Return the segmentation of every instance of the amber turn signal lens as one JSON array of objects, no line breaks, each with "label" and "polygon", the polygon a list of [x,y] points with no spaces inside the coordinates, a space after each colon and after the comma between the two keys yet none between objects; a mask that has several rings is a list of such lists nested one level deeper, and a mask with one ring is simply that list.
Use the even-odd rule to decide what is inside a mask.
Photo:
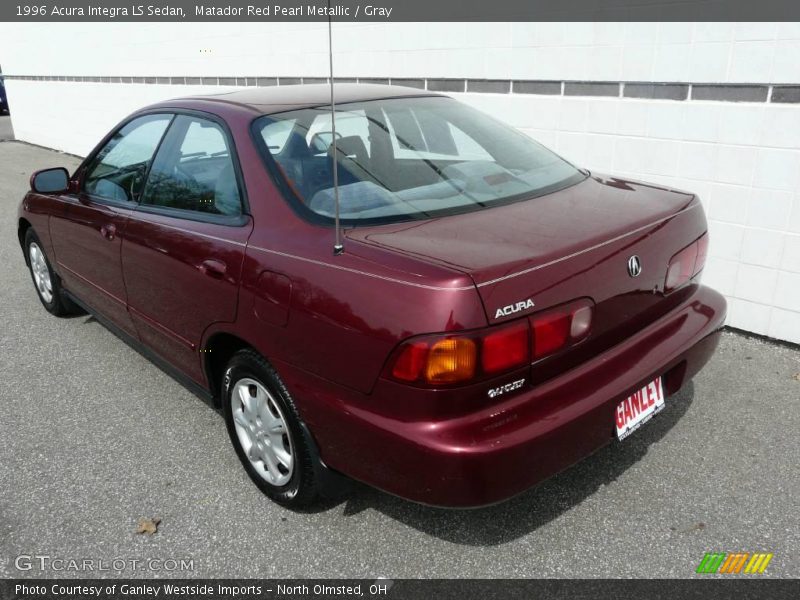
[{"label": "amber turn signal lens", "polygon": [[477,352],[475,342],[467,338],[445,338],[432,345],[428,353],[425,375],[426,382],[431,384],[442,383],[451,383],[472,379],[475,373]]}]

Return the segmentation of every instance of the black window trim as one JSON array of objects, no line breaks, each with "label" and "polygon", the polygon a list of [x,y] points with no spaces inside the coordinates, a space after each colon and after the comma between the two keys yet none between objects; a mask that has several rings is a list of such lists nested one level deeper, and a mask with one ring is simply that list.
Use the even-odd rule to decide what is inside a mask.
[{"label": "black window trim", "polygon": [[[192,221],[217,224],[226,226],[239,227],[247,225],[251,218],[249,199],[234,137],[227,123],[224,119],[212,113],[200,110],[174,107],[161,107],[153,109],[146,109],[130,115],[109,132],[77,169],[75,174],[80,180],[79,194],[85,194],[95,203],[131,209],[136,212],[160,215]],[[136,201],[118,201],[91,194],[85,191],[84,184],[85,171],[100,151],[117,132],[135,119],[153,114],[169,114],[171,118],[156,146],[144,177],[144,185],[146,186],[152,164],[163,142],[179,114],[211,121],[220,126],[229,147],[243,212],[239,215],[217,215],[185,209],[142,204],[139,197]]]}]

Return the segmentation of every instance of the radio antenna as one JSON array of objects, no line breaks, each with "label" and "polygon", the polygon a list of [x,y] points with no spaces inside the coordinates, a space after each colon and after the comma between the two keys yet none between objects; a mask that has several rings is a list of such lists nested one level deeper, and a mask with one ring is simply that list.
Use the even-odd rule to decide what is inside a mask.
[{"label": "radio antenna", "polygon": [[335,242],[333,252],[335,256],[341,255],[344,251],[341,234],[340,223],[340,211],[338,177],[338,161],[335,116],[334,79],[333,66],[332,33],[331,0],[327,0],[328,12],[329,63],[330,101],[332,142],[331,141],[332,150],[334,199],[335,217]]}]

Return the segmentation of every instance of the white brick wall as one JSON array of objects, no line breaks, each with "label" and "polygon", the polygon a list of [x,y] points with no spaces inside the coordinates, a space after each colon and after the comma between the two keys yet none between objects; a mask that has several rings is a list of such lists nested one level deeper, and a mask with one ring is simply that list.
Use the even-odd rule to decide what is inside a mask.
[{"label": "white brick wall", "polygon": [[[709,216],[712,247],[704,279],[730,299],[729,325],[800,344],[800,104],[745,103],[494,94],[455,94],[463,100],[508,121],[575,162],[592,169],[658,182],[700,193]],[[334,24],[337,77],[481,78],[729,83],[800,84],[800,23],[569,23],[427,24],[397,23],[393,24]],[[57,25],[0,24],[0,61],[6,74],[34,75],[227,76],[327,76],[326,24],[110,24]],[[201,86],[6,81],[18,138],[84,155],[104,132],[134,108],[165,98],[220,90]]]},{"label": "white brick wall", "polygon": [[[800,172],[800,106],[702,102],[644,101],[627,99],[546,97],[524,98],[525,110],[509,106],[509,99],[499,95],[464,95],[464,99],[480,108],[499,115],[576,162],[589,168],[661,183],[701,194],[710,222],[711,243],[709,260],[704,280],[728,296],[731,304],[729,323],[737,327],[776,338],[800,342]],[[559,115],[558,127],[548,127],[552,115]]]}]

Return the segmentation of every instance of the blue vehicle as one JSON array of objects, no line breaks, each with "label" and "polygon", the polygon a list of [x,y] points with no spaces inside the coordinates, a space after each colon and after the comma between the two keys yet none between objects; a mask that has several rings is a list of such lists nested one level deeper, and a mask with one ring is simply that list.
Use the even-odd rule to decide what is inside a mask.
[{"label": "blue vehicle", "polygon": [[4,85],[4,80],[0,75],[0,114],[7,114],[10,112],[9,110],[6,93]]}]

